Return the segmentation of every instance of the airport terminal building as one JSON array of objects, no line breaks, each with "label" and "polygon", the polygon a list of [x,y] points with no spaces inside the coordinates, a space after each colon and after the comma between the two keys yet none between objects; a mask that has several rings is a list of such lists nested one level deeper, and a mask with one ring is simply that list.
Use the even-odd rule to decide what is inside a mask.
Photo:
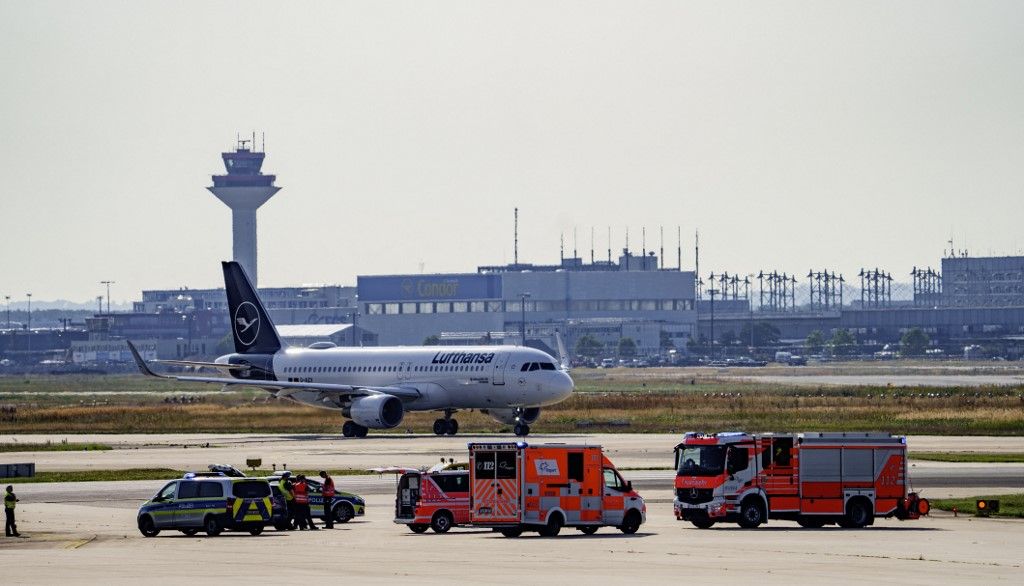
[{"label": "airport terminal building", "polygon": [[583,264],[579,259],[567,259],[555,266],[517,265],[482,267],[475,273],[371,276],[358,276],[359,325],[377,334],[380,345],[420,345],[434,336],[441,343],[519,343],[524,325],[528,344],[553,349],[555,330],[561,332],[570,351],[578,338],[589,333],[610,349],[615,348],[621,338],[633,338],[639,355],[658,353],[664,333],[681,349],[695,330],[697,319],[694,300],[694,272],[657,268],[657,259],[633,257],[616,263]]}]

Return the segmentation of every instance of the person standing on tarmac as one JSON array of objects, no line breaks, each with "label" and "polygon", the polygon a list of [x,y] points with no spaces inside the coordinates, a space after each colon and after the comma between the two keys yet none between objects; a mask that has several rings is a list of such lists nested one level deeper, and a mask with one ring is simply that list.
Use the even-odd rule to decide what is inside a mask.
[{"label": "person standing on tarmac", "polygon": [[291,480],[291,473],[286,471],[282,475],[278,484],[279,489],[285,500],[287,522],[288,530],[295,530],[295,519],[296,515],[295,510],[296,507],[294,499],[294,486]]},{"label": "person standing on tarmac", "polygon": [[17,529],[15,517],[15,512],[16,504],[19,500],[14,493],[12,485],[7,485],[4,498],[5,520],[5,536],[10,537],[19,537],[21,536]]},{"label": "person standing on tarmac", "polygon": [[296,520],[300,530],[304,530],[308,527],[311,530],[318,530],[312,519],[309,503],[308,486],[305,476],[301,474],[297,476],[297,480],[294,486],[294,494],[296,506]]},{"label": "person standing on tarmac", "polygon": [[329,529],[333,529],[333,512],[332,508],[333,500],[336,492],[334,482],[330,476],[326,471],[321,470],[318,475],[323,479],[322,488],[322,495],[324,506],[324,516],[325,528]]}]

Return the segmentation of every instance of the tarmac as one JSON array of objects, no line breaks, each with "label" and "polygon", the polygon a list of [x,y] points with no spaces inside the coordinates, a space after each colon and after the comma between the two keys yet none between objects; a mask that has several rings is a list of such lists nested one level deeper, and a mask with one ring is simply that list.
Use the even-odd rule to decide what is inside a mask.
[{"label": "tarmac", "polygon": [[[673,519],[671,500],[672,470],[654,469],[670,466],[677,434],[532,435],[528,441],[601,444],[648,501],[648,523],[633,537],[609,527],[590,537],[568,529],[555,539],[532,535],[510,540],[488,530],[458,528],[446,535],[415,535],[393,521],[395,478],[389,475],[338,476],[338,489],[356,492],[367,498],[367,514],[332,531],[224,535],[214,538],[166,532],[155,538],[142,538],[135,526],[136,511],[140,503],[158,490],[164,481],[137,481],[19,484],[19,527],[27,538],[0,540],[2,583],[180,583],[191,578],[235,583],[254,580],[293,583],[327,579],[376,583],[414,580],[418,583],[550,584],[590,578],[606,582],[661,583],[701,580],[800,584],[886,582],[906,584],[1019,582],[1024,562],[1019,545],[1024,541],[1024,521],[957,517],[941,512],[917,521],[880,520],[864,530],[802,529],[792,522],[774,521],[754,531],[726,525],[702,531]],[[382,435],[358,440],[316,435],[186,434],[178,435],[102,435],[0,436],[0,442],[95,441],[117,446],[116,450],[96,452],[24,452],[3,454],[4,462],[35,461],[39,470],[163,467],[203,470],[211,462],[243,466],[246,458],[260,457],[264,468],[285,463],[292,468],[369,468],[389,465],[430,466],[442,457],[465,461],[467,441],[510,439],[506,436],[460,436],[454,437]],[[917,461],[910,470],[915,487],[931,497],[1022,491],[1024,465],[956,464]],[[911,451],[1024,451],[1024,438],[948,437],[910,437]]]}]

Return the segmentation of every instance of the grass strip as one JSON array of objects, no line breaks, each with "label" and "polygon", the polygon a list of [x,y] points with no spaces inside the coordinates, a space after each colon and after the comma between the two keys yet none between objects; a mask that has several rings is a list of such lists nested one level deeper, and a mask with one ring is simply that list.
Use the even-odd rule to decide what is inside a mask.
[{"label": "grass strip", "polygon": [[911,452],[909,456],[911,460],[918,460],[944,462],[967,463],[1024,463],[1024,453],[1003,453],[981,452]]},{"label": "grass strip", "polygon": [[0,453],[17,452],[44,452],[87,451],[105,451],[113,449],[110,445],[96,443],[47,442],[43,443],[0,443]]},{"label": "grass strip", "polygon": [[935,508],[946,511],[951,511],[955,507],[959,513],[972,515],[976,513],[976,503],[977,499],[996,500],[1000,501],[1000,509],[998,513],[992,513],[991,517],[1018,518],[1024,518],[1024,493],[1011,494],[948,499],[929,499],[931,505]]}]

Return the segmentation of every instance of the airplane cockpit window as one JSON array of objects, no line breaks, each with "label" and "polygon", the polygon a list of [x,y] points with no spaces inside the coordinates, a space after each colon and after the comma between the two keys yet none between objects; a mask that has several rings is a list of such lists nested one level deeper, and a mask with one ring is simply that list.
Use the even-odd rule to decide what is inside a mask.
[{"label": "airplane cockpit window", "polygon": [[529,370],[529,363],[524,363],[521,368],[521,372],[525,372]]},{"label": "airplane cockpit window", "polygon": [[555,370],[555,366],[551,363],[545,362],[541,362],[540,365],[542,370]]},{"label": "airplane cockpit window", "polygon": [[537,363],[530,363],[530,369],[528,369],[532,372],[533,371],[540,370],[540,365]]}]

